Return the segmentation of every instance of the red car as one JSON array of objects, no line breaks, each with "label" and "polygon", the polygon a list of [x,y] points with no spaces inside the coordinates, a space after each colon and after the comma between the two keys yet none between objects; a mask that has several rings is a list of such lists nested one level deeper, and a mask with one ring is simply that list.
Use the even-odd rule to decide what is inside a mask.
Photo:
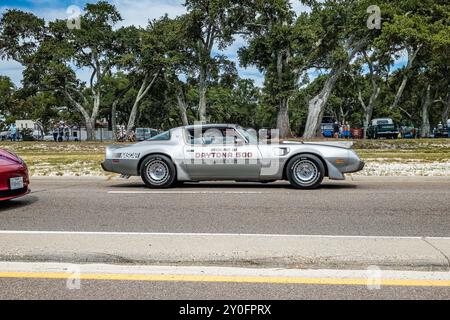
[{"label": "red car", "polygon": [[29,187],[29,180],[28,169],[25,163],[16,155],[12,153],[5,150],[0,149],[0,201],[8,200],[26,195],[30,192]]}]

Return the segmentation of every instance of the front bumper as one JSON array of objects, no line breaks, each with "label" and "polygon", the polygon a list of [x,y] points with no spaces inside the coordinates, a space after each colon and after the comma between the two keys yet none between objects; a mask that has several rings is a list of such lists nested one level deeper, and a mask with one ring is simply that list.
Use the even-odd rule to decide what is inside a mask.
[{"label": "front bumper", "polygon": [[350,171],[346,171],[345,173],[355,173],[363,170],[365,166],[365,162],[363,161],[359,161],[359,162],[358,166],[354,169]]}]

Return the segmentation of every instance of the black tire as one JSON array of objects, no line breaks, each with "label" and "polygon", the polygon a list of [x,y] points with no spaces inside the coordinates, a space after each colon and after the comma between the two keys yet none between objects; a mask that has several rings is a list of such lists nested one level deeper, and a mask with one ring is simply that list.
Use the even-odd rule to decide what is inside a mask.
[{"label": "black tire", "polygon": [[143,181],[148,188],[160,189],[169,188],[175,184],[176,180],[176,170],[175,166],[172,161],[168,157],[161,155],[150,155],[144,159],[141,165],[140,169],[141,177]]},{"label": "black tire", "polygon": [[[301,189],[314,189],[318,188],[321,184],[324,178],[325,174],[325,170],[323,162],[316,156],[312,155],[298,155],[289,161],[287,168],[287,177],[289,181],[294,188]],[[303,171],[299,169],[299,166],[305,166]]]}]

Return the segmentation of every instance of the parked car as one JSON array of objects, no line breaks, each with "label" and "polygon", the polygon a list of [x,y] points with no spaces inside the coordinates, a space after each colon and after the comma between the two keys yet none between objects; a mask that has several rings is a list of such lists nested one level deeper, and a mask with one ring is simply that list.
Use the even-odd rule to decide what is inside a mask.
[{"label": "parked car", "polygon": [[334,135],[334,125],[336,121],[333,117],[323,117],[323,119],[321,125],[321,129],[322,135],[326,138],[332,138]]},{"label": "parked car", "polygon": [[373,119],[370,126],[368,127],[367,134],[368,139],[377,139],[381,138],[394,139],[398,138],[400,132],[398,127],[391,118],[381,118],[379,119]]},{"label": "parked car", "polygon": [[150,128],[137,128],[136,131],[136,141],[144,141],[149,139],[161,133],[159,130]]},{"label": "parked car", "polygon": [[4,132],[0,132],[0,141],[5,141],[10,139],[10,132],[8,131],[2,131]]},{"label": "parked car", "polygon": [[0,201],[8,200],[26,195],[30,192],[29,187],[29,178],[28,169],[26,165],[22,159],[16,155],[8,151],[0,149]]}]

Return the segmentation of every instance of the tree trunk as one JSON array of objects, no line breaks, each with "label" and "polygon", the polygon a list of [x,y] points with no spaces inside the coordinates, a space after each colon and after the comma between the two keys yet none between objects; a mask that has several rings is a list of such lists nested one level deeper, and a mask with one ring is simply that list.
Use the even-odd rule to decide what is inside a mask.
[{"label": "tree trunk", "polygon": [[430,136],[430,129],[429,112],[429,108],[432,102],[431,99],[431,85],[427,85],[426,95],[424,101],[422,105],[422,117],[421,136],[422,138],[426,138]]},{"label": "tree trunk", "polygon": [[391,109],[395,109],[398,105],[402,97],[408,81],[409,79],[409,72],[412,68],[417,55],[421,48],[421,46],[419,46],[413,52],[413,48],[409,48],[407,49],[408,53],[408,62],[406,67],[405,74],[403,77],[401,84],[397,92],[393,103],[391,107]]},{"label": "tree trunk", "polygon": [[279,131],[279,137],[283,139],[288,137],[292,135],[291,134],[289,122],[289,99],[285,97],[281,99],[279,106],[278,114],[277,119],[277,128]]},{"label": "tree trunk", "polygon": [[372,120],[374,105],[381,91],[381,90],[376,84],[373,84],[373,91],[368,104],[366,105],[363,99],[362,100],[362,95],[360,91],[358,97],[363,108],[364,112],[363,124],[364,132],[364,138],[366,138],[366,134],[371,120]]},{"label": "tree trunk", "polygon": [[450,104],[450,92],[447,96],[446,101],[444,101],[444,108],[442,114],[442,124],[445,125],[446,125],[449,118]]},{"label": "tree trunk", "polygon": [[305,129],[304,138],[312,138],[320,135],[320,126],[325,110],[326,105],[339,77],[343,74],[346,68],[355,56],[367,43],[367,39],[364,38],[348,47],[348,59],[343,63],[334,69],[332,71],[323,88],[320,93],[309,102],[309,109],[307,121]]},{"label": "tree trunk", "polygon": [[131,111],[130,114],[127,126],[127,132],[131,132],[135,127],[135,125],[137,114],[139,103],[141,99],[138,93],[138,95],[136,98]]},{"label": "tree trunk", "polygon": [[117,100],[113,102],[111,112],[111,123],[113,134],[114,140],[118,141],[117,128],[117,119],[116,115],[117,109],[117,105],[119,101],[119,99],[117,99]]},{"label": "tree trunk", "polygon": [[152,87],[156,80],[159,75],[160,70],[159,72],[158,70],[153,76],[152,80],[148,83],[148,73],[145,77],[139,91],[137,95],[130,114],[129,119],[127,126],[127,132],[130,132],[129,133],[135,128],[135,124],[137,116],[138,109],[140,101],[144,98]]},{"label": "tree trunk", "polygon": [[[96,141],[95,130],[95,125],[98,114],[99,107],[100,103],[100,94],[94,94],[94,105],[93,110],[91,116],[83,106],[72,97],[68,90],[64,90],[63,92],[66,97],[79,111],[82,115],[85,121],[87,134],[87,141]],[[85,98],[85,102],[87,105],[87,101]]]},{"label": "tree trunk", "polygon": [[205,66],[201,66],[199,81],[199,107],[198,109],[199,121],[203,123],[206,123],[206,113],[207,103],[206,99],[207,89],[207,67]]},{"label": "tree trunk", "polygon": [[178,88],[176,90],[176,95],[178,104],[179,112],[180,110],[180,115],[183,126],[188,126],[189,124],[187,114],[187,106],[186,101],[182,90],[178,85]]},{"label": "tree trunk", "polygon": [[393,109],[395,109],[398,105],[402,96],[403,96],[404,89],[406,88],[406,85],[408,81],[408,76],[405,74],[403,77],[401,84],[397,92],[392,106],[390,107]]},{"label": "tree trunk", "polygon": [[311,100],[310,99],[309,105],[308,116],[304,134],[304,138],[312,138],[317,136],[320,131],[320,127],[323,116],[325,109],[325,107],[338,79],[344,71],[347,64],[340,66],[336,69],[332,71],[330,76],[325,83],[323,88],[320,93]]},{"label": "tree trunk", "polygon": [[96,119],[92,118],[85,118],[86,127],[87,137],[87,141],[95,141],[96,139],[95,129]]}]

